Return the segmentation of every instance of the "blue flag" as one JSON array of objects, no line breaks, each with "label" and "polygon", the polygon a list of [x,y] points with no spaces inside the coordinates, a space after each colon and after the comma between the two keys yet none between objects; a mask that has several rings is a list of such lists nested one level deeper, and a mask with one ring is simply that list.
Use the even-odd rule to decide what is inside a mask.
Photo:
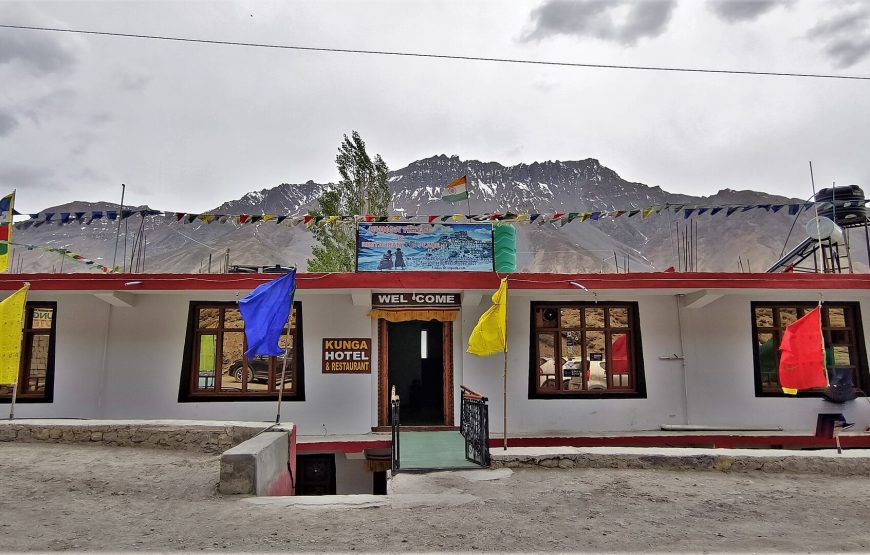
[{"label": "blue flag", "polygon": [[245,324],[245,332],[248,348],[244,355],[250,359],[257,355],[278,356],[284,354],[284,350],[280,348],[278,342],[290,314],[295,286],[295,270],[272,281],[260,285],[244,298],[238,301],[239,309]]}]

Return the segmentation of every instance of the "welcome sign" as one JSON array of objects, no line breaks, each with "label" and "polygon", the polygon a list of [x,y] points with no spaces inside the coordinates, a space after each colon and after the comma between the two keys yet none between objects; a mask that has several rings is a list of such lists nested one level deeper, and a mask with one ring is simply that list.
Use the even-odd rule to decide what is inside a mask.
[{"label": "welcome sign", "polygon": [[384,272],[407,271],[493,271],[494,267],[492,224],[446,223],[360,223],[358,227],[356,261],[358,271]]}]

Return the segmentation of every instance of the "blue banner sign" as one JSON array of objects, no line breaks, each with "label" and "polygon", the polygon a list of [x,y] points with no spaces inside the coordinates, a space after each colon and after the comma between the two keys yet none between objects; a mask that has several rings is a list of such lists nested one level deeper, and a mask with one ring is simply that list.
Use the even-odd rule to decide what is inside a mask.
[{"label": "blue banner sign", "polygon": [[359,223],[357,237],[357,271],[493,271],[493,233],[491,224],[445,223]]}]

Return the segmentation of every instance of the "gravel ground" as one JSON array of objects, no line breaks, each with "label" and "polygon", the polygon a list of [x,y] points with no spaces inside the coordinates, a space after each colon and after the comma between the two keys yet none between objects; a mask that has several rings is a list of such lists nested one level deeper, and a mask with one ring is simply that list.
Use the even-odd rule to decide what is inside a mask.
[{"label": "gravel ground", "polygon": [[472,494],[477,500],[457,506],[448,503],[410,509],[383,507],[347,509],[256,505],[217,493],[218,457],[211,455],[126,448],[6,443],[0,445],[0,551],[88,550],[219,551],[472,551],[864,551],[870,550],[870,511],[867,478],[833,478],[805,475],[586,469],[520,469],[499,480],[473,481],[458,472],[403,479],[402,492]]}]

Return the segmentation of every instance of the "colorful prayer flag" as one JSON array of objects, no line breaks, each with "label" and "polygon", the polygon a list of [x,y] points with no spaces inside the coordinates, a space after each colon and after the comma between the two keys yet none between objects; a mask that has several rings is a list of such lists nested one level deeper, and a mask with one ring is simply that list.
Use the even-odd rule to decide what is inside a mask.
[{"label": "colorful prayer flag", "polygon": [[267,283],[260,285],[244,298],[238,301],[239,309],[245,324],[245,334],[248,346],[245,356],[250,359],[257,355],[278,356],[284,354],[284,350],[280,347],[278,342],[289,317],[295,290],[295,269],[288,273]]},{"label": "colorful prayer flag", "polygon": [[468,199],[469,197],[467,189],[467,176],[463,176],[448,183],[442,192],[442,200],[448,202],[455,202]]},{"label": "colorful prayer flag", "polygon": [[8,271],[11,249],[13,216],[14,192],[0,199],[0,273]]},{"label": "colorful prayer flag", "polygon": [[470,335],[467,352],[480,356],[485,356],[497,353],[507,352],[506,336],[507,284],[507,278],[502,278],[499,289],[492,296],[492,305],[480,318]]},{"label": "colorful prayer flag", "polygon": [[828,380],[825,365],[825,356],[821,325],[821,307],[820,305],[790,325],[786,327],[780,345],[781,352],[779,370],[779,377],[780,385],[785,393],[794,394],[799,390],[828,386]]},{"label": "colorful prayer flag", "polygon": [[0,303],[0,384],[17,384],[19,374],[22,338],[22,326],[27,292],[30,284],[25,284],[22,288],[15,292]]}]

